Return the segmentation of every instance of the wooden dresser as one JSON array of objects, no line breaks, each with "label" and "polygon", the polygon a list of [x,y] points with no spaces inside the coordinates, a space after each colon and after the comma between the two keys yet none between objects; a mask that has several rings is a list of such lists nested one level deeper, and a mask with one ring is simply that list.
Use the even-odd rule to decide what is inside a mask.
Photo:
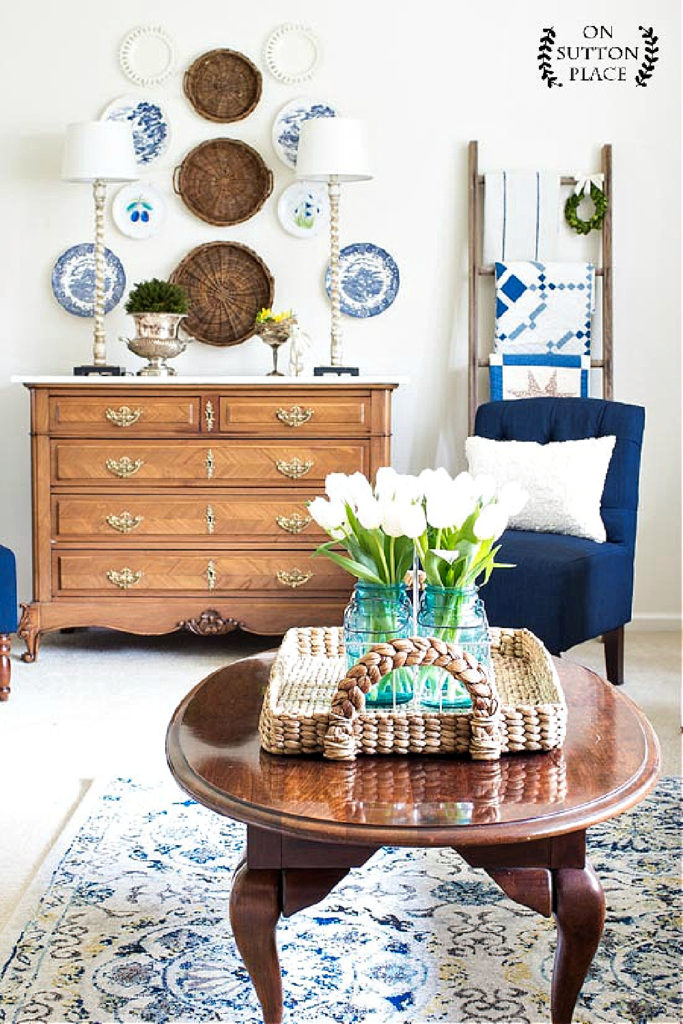
[{"label": "wooden dresser", "polygon": [[71,378],[21,378],[31,395],[33,534],[33,603],[25,605],[18,633],[26,641],[25,661],[35,660],[41,632],[67,627],[102,626],[142,634],[158,634],[185,628],[202,635],[217,635],[239,628],[262,634],[279,634],[292,625],[338,624],[353,581],[327,558],[312,558],[313,549],[325,538],[307,514],[306,501],[322,492],[327,473],[361,471],[371,476],[390,459],[390,400],[397,383],[358,377],[351,383],[235,378],[210,379],[94,378],[79,380]]}]

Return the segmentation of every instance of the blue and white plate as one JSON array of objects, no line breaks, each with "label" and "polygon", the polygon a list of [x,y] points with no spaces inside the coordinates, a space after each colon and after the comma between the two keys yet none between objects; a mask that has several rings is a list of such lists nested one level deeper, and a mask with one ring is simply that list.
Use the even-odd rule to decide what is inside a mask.
[{"label": "blue and white plate", "polygon": [[135,239],[147,239],[157,233],[165,216],[165,202],[160,192],[152,186],[142,182],[135,182],[124,186],[114,195],[111,211],[114,222],[121,233]]},{"label": "blue and white plate", "polygon": [[277,211],[280,222],[285,231],[297,237],[312,237],[318,234],[323,226],[327,223],[329,215],[329,202],[325,186],[309,182],[297,181],[288,186],[281,194],[278,203]]},{"label": "blue and white plate", "polygon": [[276,154],[287,167],[296,168],[299,135],[302,123],[311,118],[337,116],[337,111],[326,103],[307,98],[298,98],[285,105],[276,116],[273,124],[272,135],[272,143]]},{"label": "blue and white plate", "polygon": [[[398,267],[391,255],[381,248],[371,243],[356,243],[347,246],[340,251],[340,276],[341,310],[344,314],[354,317],[363,318],[375,316],[386,310],[393,302],[398,292],[400,280]],[[325,286],[330,296],[330,269],[328,265],[325,278]]]},{"label": "blue and white plate", "polygon": [[[94,313],[95,271],[94,247],[93,243],[82,243],[71,247],[61,254],[54,266],[52,273],[52,291],[59,304],[68,312],[79,317],[92,317]],[[111,311],[121,300],[126,284],[124,268],[117,256],[109,249],[105,247],[105,313]]]},{"label": "blue and white plate", "polygon": [[147,166],[160,158],[167,149],[170,141],[170,123],[163,106],[155,99],[142,95],[126,95],[115,100],[106,107],[101,116],[101,120],[111,120],[129,122],[132,131],[136,161],[139,166]]}]

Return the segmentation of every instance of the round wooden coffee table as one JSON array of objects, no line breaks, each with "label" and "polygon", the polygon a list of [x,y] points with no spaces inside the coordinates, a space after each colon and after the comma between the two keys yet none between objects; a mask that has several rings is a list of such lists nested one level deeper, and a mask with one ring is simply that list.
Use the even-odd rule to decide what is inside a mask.
[{"label": "round wooden coffee table", "polygon": [[359,758],[353,763],[327,762],[320,757],[279,757],[260,750],[257,726],[261,703],[274,652],[241,660],[209,676],[186,697],[175,712],[167,733],[167,758],[174,777],[188,794],[218,813],[247,824],[247,848],[233,882],[230,912],[235,941],[259,997],[266,1024],[281,1024],[282,988],[276,941],[277,920],[318,902],[354,867],[363,865],[382,845],[452,847],[472,866],[484,868],[510,898],[546,916],[556,915],[558,935],[551,996],[552,1024],[570,1024],[576,1000],[599,942],[604,922],[604,894],[585,853],[585,829],[631,808],[653,787],[659,772],[659,747],[654,731],[636,705],[592,672],[566,661],[556,661],[569,706],[568,736],[563,750],[545,754],[507,755],[497,762],[480,763],[444,757],[380,756]]}]

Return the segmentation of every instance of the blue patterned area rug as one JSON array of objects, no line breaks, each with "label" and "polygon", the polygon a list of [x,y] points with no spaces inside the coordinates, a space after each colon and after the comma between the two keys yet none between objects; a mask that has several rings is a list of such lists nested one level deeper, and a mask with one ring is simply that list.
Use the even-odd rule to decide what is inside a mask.
[{"label": "blue patterned area rug", "polygon": [[[232,1024],[259,1024],[258,1004],[233,943],[228,916],[231,876],[243,845],[244,829],[185,799],[172,782],[145,785],[118,779],[97,792],[77,827],[55,856],[29,906],[22,905],[22,926],[6,937],[0,985],[1,1022],[179,1022],[228,1021]],[[353,871],[322,903],[281,923],[278,931],[286,997],[286,1020],[294,1024],[420,1024],[424,1022],[534,1024],[550,1020],[548,996],[554,947],[554,924],[509,901],[482,872],[469,869],[452,851],[388,849],[376,855],[364,868]],[[635,811],[595,828],[590,835],[591,858],[607,892],[608,915],[603,941],[577,1007],[575,1023],[673,1024],[682,1018],[678,994],[680,963],[678,833],[681,784],[669,778]]]}]

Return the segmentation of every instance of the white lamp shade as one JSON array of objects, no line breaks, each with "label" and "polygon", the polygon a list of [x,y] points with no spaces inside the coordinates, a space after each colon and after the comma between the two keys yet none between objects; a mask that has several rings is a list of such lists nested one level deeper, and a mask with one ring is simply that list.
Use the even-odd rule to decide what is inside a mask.
[{"label": "white lamp shade", "polygon": [[368,180],[373,177],[366,140],[364,122],[356,119],[332,117],[306,119],[301,126],[297,157],[296,172],[297,178],[313,181],[327,181],[335,175],[340,181],[357,181]]},{"label": "white lamp shade", "polygon": [[98,180],[113,182],[135,181],[140,177],[135,158],[131,128],[127,123],[107,120],[71,124],[67,126],[61,179],[73,182],[91,182]]}]

